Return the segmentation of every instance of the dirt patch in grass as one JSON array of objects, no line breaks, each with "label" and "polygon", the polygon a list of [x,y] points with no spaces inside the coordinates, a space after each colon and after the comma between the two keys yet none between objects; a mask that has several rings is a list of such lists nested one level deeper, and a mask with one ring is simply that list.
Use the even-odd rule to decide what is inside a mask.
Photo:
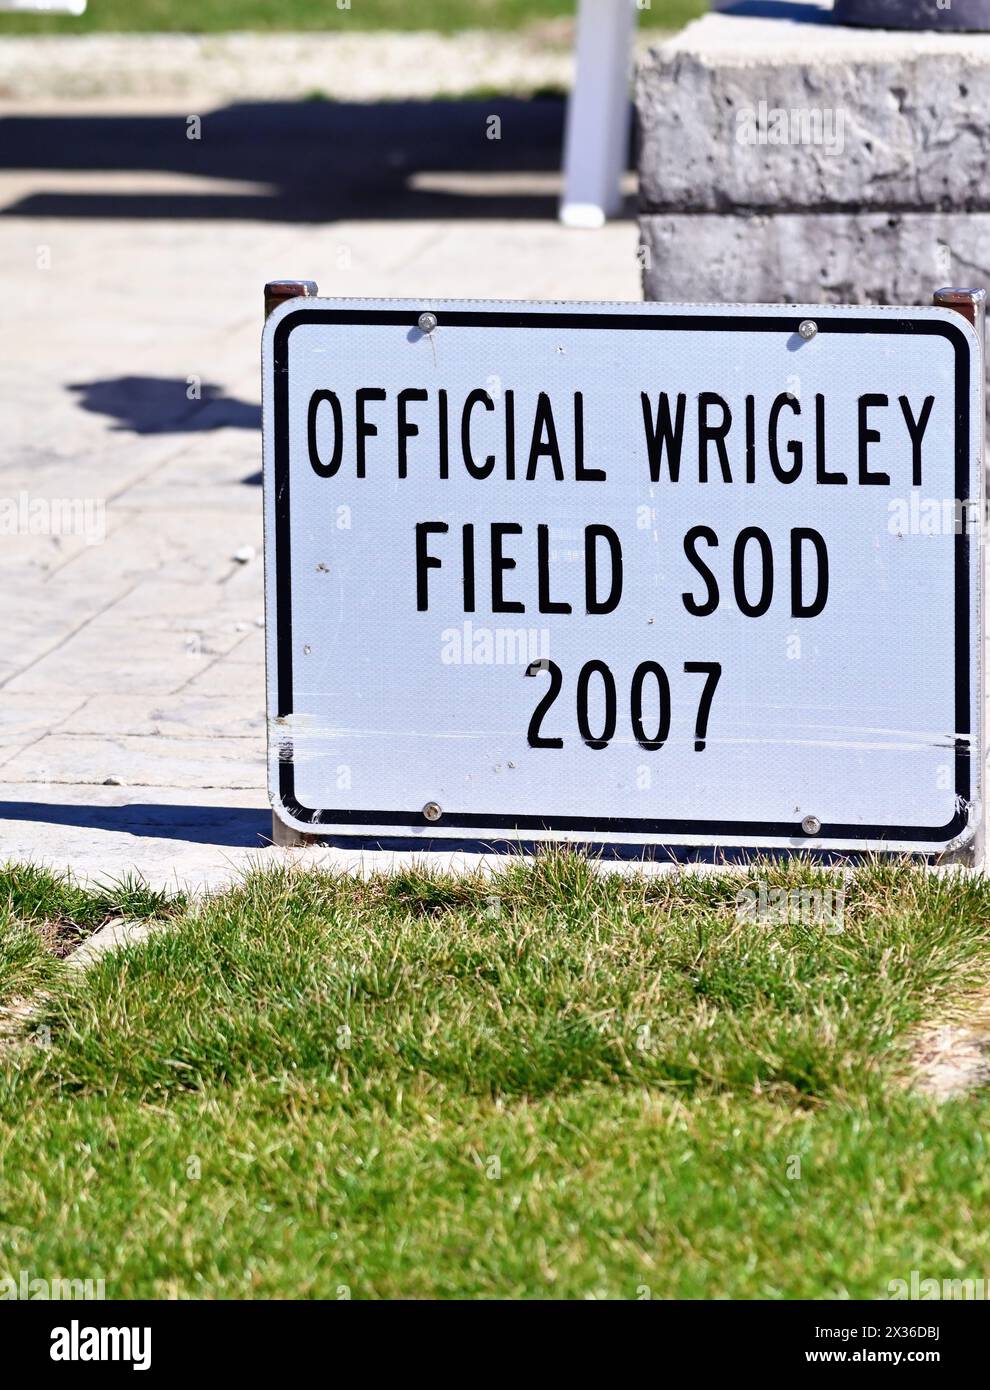
[{"label": "dirt patch in grass", "polygon": [[974,999],[972,1013],[965,1019],[932,1027],[920,1036],[913,1057],[913,1083],[916,1089],[940,1101],[955,1099],[990,1085],[990,990]]},{"label": "dirt patch in grass", "polygon": [[85,939],[110,922],[170,919],[186,909],[186,899],[151,890],[143,881],[132,876],[97,888],[83,888],[66,875],[59,875],[37,865],[0,865],[0,1008],[12,1008],[12,1001],[32,999],[49,984],[63,962]]}]

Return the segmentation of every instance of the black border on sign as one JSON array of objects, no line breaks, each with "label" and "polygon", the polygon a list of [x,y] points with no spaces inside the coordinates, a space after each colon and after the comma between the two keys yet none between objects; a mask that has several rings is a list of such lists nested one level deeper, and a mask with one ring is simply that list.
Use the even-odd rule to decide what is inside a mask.
[{"label": "black border on sign", "polygon": [[[417,328],[418,308],[399,309],[299,309],[285,315],[273,331],[275,568],[277,715],[284,719],[293,709],[288,390],[288,339],[294,328],[303,324],[352,325],[373,324]],[[964,524],[955,540],[955,756],[957,811],[947,825],[932,827],[824,824],[814,842],[882,841],[949,843],[966,828],[971,790],[970,597],[970,539]],[[663,850],[664,835],[691,835],[708,842],[715,838],[798,840],[802,833],[795,822],[728,821],[443,813],[443,825],[467,830],[515,832],[565,831],[588,836],[634,834],[658,838],[642,848]],[[443,311],[442,326],[534,327],[580,329],[797,333],[803,316],[647,314]],[[955,491],[960,504],[969,500],[970,447],[969,344],[961,328],[940,319],[840,318],[815,309],[819,333],[939,335],[954,345],[956,356],[955,397],[956,428]],[[303,824],[319,824],[319,834],[353,825],[355,837],[375,827],[427,828],[420,807],[406,812],[320,809],[303,806],[295,796],[293,759],[284,757],[279,766],[279,799],[286,812]]]}]

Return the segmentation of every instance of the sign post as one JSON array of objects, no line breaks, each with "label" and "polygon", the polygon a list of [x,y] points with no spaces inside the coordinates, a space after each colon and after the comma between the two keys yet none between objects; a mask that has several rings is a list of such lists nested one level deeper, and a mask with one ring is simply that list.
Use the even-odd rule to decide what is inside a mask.
[{"label": "sign post", "polygon": [[982,291],[940,291],[932,308],[563,304],[320,300],[310,282],[278,282],[263,339],[269,774],[277,843],[334,838],[386,844],[505,848],[564,842],[685,861],[792,851],[826,857],[881,851],[973,863],[982,850],[983,788],[982,582],[983,436]]},{"label": "sign post", "polygon": [[[315,281],[300,279],[285,279],[267,282],[264,289],[264,311],[266,322],[271,312],[291,299],[315,297],[318,293],[318,286]],[[311,842],[314,837],[294,829],[273,809],[272,843],[284,848],[301,847]],[[267,707],[270,726],[272,710],[269,693]],[[270,693],[271,685],[270,679],[267,685]],[[266,627],[269,618],[266,612]]]}]

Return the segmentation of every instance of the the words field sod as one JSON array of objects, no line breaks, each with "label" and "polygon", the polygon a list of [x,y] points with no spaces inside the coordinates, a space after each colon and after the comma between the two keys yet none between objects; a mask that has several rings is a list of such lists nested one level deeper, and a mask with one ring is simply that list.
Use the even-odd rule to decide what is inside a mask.
[{"label": "the words field sod", "polygon": [[939,851],[962,849],[976,837],[981,808],[981,371],[977,335],[960,316],[944,309],[697,307],[295,299],[269,317],[263,347],[270,782],[276,813],[303,832],[502,843],[562,839],[590,843]]}]

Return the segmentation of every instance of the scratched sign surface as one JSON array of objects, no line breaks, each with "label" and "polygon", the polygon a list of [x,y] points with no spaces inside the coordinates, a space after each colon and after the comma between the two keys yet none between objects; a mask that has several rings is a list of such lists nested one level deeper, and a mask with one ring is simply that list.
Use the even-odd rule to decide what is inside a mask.
[{"label": "scratched sign surface", "polygon": [[980,534],[982,396],[976,335],[962,317],[942,309],[638,306],[307,299],[290,301],[268,319],[263,346],[270,792],[278,815],[307,833],[490,842],[566,839],[584,843],[937,851],[965,846],[975,833],[980,805]]}]

